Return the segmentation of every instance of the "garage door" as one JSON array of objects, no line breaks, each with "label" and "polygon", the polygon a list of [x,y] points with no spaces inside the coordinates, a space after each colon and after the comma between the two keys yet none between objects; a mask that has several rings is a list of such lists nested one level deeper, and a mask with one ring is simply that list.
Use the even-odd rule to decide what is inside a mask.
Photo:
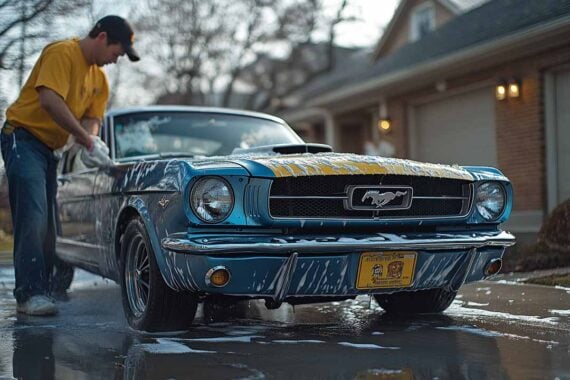
[{"label": "garage door", "polygon": [[419,160],[436,163],[471,165],[497,165],[497,155],[495,131],[495,102],[493,88],[486,87],[481,89],[455,95],[436,101],[416,106],[412,110],[413,123],[410,136],[412,158]]},{"label": "garage door", "polygon": [[567,71],[556,74],[555,79],[555,89],[556,125],[555,127],[556,155],[557,197],[556,204],[570,198],[570,71]]}]

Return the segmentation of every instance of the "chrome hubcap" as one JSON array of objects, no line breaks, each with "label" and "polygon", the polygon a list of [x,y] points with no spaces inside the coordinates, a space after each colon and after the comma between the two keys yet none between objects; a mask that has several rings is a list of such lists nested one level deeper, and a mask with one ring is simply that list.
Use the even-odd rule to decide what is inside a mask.
[{"label": "chrome hubcap", "polygon": [[147,307],[150,288],[150,264],[148,252],[146,245],[142,236],[138,235],[129,243],[129,249],[125,265],[125,280],[128,302],[131,310],[136,317],[142,316]]}]

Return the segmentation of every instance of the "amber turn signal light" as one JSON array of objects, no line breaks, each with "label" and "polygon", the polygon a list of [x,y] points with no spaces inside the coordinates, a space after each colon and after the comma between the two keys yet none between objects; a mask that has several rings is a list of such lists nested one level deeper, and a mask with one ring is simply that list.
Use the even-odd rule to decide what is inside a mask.
[{"label": "amber turn signal light", "polygon": [[492,259],[487,265],[484,272],[485,276],[491,276],[497,274],[500,270],[502,266],[502,259]]},{"label": "amber turn signal light", "polygon": [[207,285],[218,287],[222,287],[228,284],[230,280],[230,273],[228,269],[222,266],[218,266],[210,269],[207,273],[205,280]]}]

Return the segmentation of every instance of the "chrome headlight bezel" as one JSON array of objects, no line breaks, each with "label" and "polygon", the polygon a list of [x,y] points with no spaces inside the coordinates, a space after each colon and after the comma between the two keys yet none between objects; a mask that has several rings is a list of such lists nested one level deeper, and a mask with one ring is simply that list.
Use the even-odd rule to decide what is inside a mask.
[{"label": "chrome headlight bezel", "polygon": [[[493,222],[499,220],[505,211],[507,204],[507,191],[501,182],[495,181],[484,181],[477,185],[475,193],[474,206],[481,218],[487,222]],[[497,203],[497,205],[493,207],[493,202]]]},{"label": "chrome headlight bezel", "polygon": [[[189,201],[190,207],[195,216],[203,223],[212,224],[220,223],[226,220],[231,214],[235,205],[235,198],[233,189],[230,183],[224,178],[217,176],[207,176],[199,179],[193,184],[189,194]],[[220,204],[213,206],[212,201],[220,202]],[[222,194],[218,194],[221,190]]]}]

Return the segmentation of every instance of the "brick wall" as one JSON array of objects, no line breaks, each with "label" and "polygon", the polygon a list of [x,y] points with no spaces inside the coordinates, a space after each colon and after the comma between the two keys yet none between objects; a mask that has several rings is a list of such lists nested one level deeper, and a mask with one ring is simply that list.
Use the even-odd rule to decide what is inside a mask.
[{"label": "brick wall", "polygon": [[[515,211],[536,210],[544,210],[546,206],[546,181],[543,79],[545,70],[570,63],[570,46],[551,50],[484,70],[474,71],[458,78],[434,78],[434,80],[446,80],[447,91],[457,90],[484,81],[496,83],[503,79],[517,78],[522,82],[520,98],[495,102],[496,132],[499,167],[512,182],[515,190]],[[406,157],[409,152],[407,146],[407,116],[405,110],[410,102],[421,97],[437,94],[435,85],[417,89],[403,96],[389,100],[389,111],[393,120],[395,143],[399,157]]]},{"label": "brick wall", "polygon": [[[469,74],[451,78],[433,78],[433,84],[420,87],[399,96],[387,99],[388,113],[392,122],[392,133],[379,137],[392,143],[396,149],[396,157],[409,158],[408,106],[419,99],[468,89],[484,82],[491,85],[514,77],[521,81],[521,97],[516,99],[495,100],[495,114],[498,162],[498,166],[512,182],[515,190],[515,211],[546,211],[546,183],[544,105],[544,74],[550,69],[565,65],[570,65],[570,46],[564,46],[483,70],[473,70]],[[349,112],[353,119],[363,115],[371,115],[370,109],[377,109],[379,100],[386,95],[379,93],[370,97],[370,104],[366,107],[354,109]],[[445,81],[446,89],[442,92],[436,91],[436,83]],[[361,119],[370,128],[375,128],[375,124]]]},{"label": "brick wall", "polygon": [[543,209],[545,205],[545,169],[544,130],[542,112],[542,92],[541,73],[535,70],[528,70],[521,75],[522,81],[521,94],[520,98],[496,101],[496,113],[497,143],[499,167],[512,182],[515,193],[515,210],[528,210]]},{"label": "brick wall", "polygon": [[534,56],[512,62],[495,70],[496,78],[517,78],[521,80],[521,97],[517,99],[507,99],[496,102],[497,139],[499,164],[511,181],[516,191],[515,200],[515,210],[546,209],[546,183],[544,101],[544,73],[548,70],[555,67],[570,63],[570,47],[565,47],[550,50]]}]

